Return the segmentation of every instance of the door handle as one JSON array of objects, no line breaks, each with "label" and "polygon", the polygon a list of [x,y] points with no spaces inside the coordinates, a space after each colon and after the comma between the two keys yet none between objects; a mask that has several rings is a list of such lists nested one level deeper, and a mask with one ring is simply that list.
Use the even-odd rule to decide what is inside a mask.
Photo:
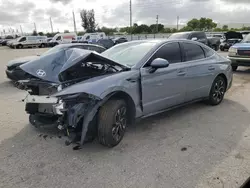
[{"label": "door handle", "polygon": [[215,67],[214,66],[210,66],[209,65],[208,70],[212,70],[210,71],[215,70]]},{"label": "door handle", "polygon": [[183,76],[186,75],[186,72],[184,71],[180,71],[176,74],[179,76]]}]

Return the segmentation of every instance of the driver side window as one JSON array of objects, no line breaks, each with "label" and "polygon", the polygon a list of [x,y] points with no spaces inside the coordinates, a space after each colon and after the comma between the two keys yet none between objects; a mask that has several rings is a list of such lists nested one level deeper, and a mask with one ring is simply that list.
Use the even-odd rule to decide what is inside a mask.
[{"label": "driver side window", "polygon": [[61,40],[61,36],[58,36],[56,40]]},{"label": "driver side window", "polygon": [[181,52],[180,50],[180,46],[178,42],[173,42],[175,43],[170,43],[166,44],[159,49],[152,57],[144,67],[150,66],[151,62],[155,59],[157,58],[161,58],[167,60],[170,64],[182,62]]}]

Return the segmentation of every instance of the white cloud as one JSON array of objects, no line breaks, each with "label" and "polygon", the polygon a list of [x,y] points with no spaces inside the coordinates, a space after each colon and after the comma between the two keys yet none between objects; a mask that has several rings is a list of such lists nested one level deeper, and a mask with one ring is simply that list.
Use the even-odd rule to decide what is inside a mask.
[{"label": "white cloud", "polygon": [[[96,21],[99,26],[107,26],[112,27],[129,25],[129,0],[84,0],[19,0],[0,0],[0,31],[3,29],[7,30],[10,27],[19,29],[21,24],[24,32],[31,32],[34,28],[34,21],[36,24],[38,31],[51,31],[50,27],[49,18],[51,17],[53,21],[54,31],[60,30],[58,31],[68,30],[73,31],[72,11],[74,10],[76,19],[77,30],[83,30],[81,26],[81,21],[79,13],[81,9],[94,9],[96,14]],[[133,22],[150,24],[155,23],[155,18],[158,13],[160,23],[165,24],[175,24],[177,15],[181,17],[181,22],[185,22],[189,19],[196,17],[210,17],[216,21],[225,23],[230,22],[249,22],[250,13],[249,2],[248,0],[240,0],[236,1],[230,0],[132,0]]]}]

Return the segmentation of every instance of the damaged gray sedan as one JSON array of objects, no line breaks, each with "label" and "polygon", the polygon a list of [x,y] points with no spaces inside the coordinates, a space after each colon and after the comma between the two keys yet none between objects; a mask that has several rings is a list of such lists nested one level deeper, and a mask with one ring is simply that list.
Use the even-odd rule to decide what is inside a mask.
[{"label": "damaged gray sedan", "polygon": [[[62,90],[48,97],[57,100],[53,106],[53,111],[58,113],[58,127],[65,132],[70,139],[68,143],[78,143],[82,144],[88,140],[97,137],[101,144],[110,147],[116,146],[123,138],[126,129],[128,125],[134,122],[136,118],[142,118],[194,102],[203,100],[212,105],[217,105],[222,102],[225,92],[231,87],[232,81],[232,73],[231,62],[203,44],[192,41],[182,40],[146,40],[142,41],[133,41],[117,45],[100,54],[94,52],[76,57],[61,67],[58,76]],[[64,88],[64,83],[73,82],[71,81],[80,79],[80,81]]]}]

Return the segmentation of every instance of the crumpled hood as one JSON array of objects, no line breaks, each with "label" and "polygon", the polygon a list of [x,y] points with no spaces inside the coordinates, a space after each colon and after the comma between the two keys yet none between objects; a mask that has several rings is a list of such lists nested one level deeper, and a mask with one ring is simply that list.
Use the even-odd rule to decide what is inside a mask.
[{"label": "crumpled hood", "polygon": [[30,61],[38,58],[38,56],[25,56],[27,57],[22,57],[14,59],[8,62],[7,65],[9,67],[14,66],[18,66],[22,64],[26,63]]},{"label": "crumpled hood", "polygon": [[86,50],[74,48],[66,48],[68,49],[63,49],[54,53],[43,56],[40,56],[40,58],[34,60],[24,64],[20,66],[21,69],[30,74],[38,78],[48,81],[56,83],[59,83],[65,81],[62,77],[63,74],[67,74],[67,70],[72,68],[75,66],[79,66],[79,64],[81,64],[93,61],[99,61],[104,63],[105,64],[109,64],[114,66],[118,66],[122,68],[129,68],[125,66],[106,58],[100,54],[97,53],[93,51]]},{"label": "crumpled hood", "polygon": [[225,36],[226,40],[235,38],[236,40],[236,38],[241,39],[243,39],[243,35],[241,33],[232,31],[228,31],[230,32],[225,33]]}]

